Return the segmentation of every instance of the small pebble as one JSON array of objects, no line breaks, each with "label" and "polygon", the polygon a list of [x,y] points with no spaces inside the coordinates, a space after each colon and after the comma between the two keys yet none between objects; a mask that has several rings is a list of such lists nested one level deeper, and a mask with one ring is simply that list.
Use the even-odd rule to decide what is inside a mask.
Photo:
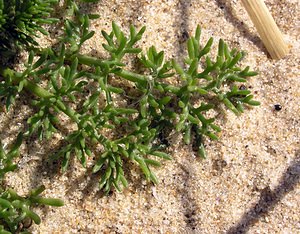
[{"label": "small pebble", "polygon": [[275,104],[274,107],[274,108],[276,111],[280,111],[282,108],[283,107],[279,104]]},{"label": "small pebble", "polygon": [[241,90],[246,90],[248,88],[246,86],[242,84],[239,88]]}]

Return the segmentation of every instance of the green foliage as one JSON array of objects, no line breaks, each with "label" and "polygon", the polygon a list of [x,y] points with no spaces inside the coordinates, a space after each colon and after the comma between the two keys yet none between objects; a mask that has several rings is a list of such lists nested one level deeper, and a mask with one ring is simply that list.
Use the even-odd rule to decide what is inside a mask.
[{"label": "green foliage", "polygon": [[39,195],[45,190],[45,186],[41,186],[31,191],[28,196],[24,197],[19,196],[16,191],[11,188],[7,188],[3,185],[3,181],[4,177],[8,172],[12,172],[17,169],[17,165],[12,162],[18,156],[19,152],[19,148],[22,142],[23,134],[19,134],[16,141],[9,151],[7,153],[0,141],[0,178],[1,182],[0,191],[0,233],[13,233],[26,232],[31,225],[32,221],[36,224],[39,224],[41,221],[40,217],[32,209],[32,207],[38,205],[63,206],[63,202],[58,199],[48,198],[44,198]]},{"label": "green foliage", "polygon": [[[54,131],[63,135],[64,146],[50,158],[61,161],[62,170],[66,171],[73,157],[77,158],[84,167],[95,157],[93,173],[100,173],[99,188],[108,193],[113,187],[119,191],[128,185],[124,168],[125,163],[133,164],[139,167],[147,180],[157,184],[158,180],[152,170],[152,166],[161,166],[161,159],[170,160],[171,158],[165,151],[166,144],[160,144],[160,138],[167,126],[175,126],[175,131],[182,134],[184,142],[195,146],[200,157],[206,158],[205,143],[206,139],[217,140],[221,128],[215,124],[215,118],[210,116],[207,112],[226,108],[238,115],[244,112],[246,107],[259,105],[249,90],[239,85],[247,82],[247,77],[257,75],[248,68],[240,68],[238,63],[245,55],[235,49],[231,50],[223,40],[219,40],[218,53],[214,60],[209,54],[214,41],[211,37],[205,45],[200,44],[200,27],[198,26],[193,37],[189,38],[187,42],[188,57],[183,61],[167,60],[163,51],[158,52],[154,46],[150,47],[144,55],[137,44],[145,31],[145,26],[138,30],[131,25],[128,35],[113,21],[111,32],[101,32],[106,42],[102,45],[109,56],[105,59],[80,54],[80,47],[95,34],[89,30],[90,21],[94,16],[81,14],[76,3],[69,0],[69,15],[65,20],[65,33],[56,49],[52,48],[40,49],[37,54],[30,50],[25,70],[21,73],[8,68],[1,71],[3,79],[0,85],[0,96],[5,97],[7,110],[17,96],[21,96],[23,92],[31,92],[34,96],[32,103],[37,112],[28,119],[28,129],[24,132],[25,137],[37,133],[40,140],[51,138]],[[128,70],[124,61],[124,56],[135,54],[146,71],[140,73]],[[59,122],[61,113],[75,126],[67,133],[60,131]],[[135,88],[134,96],[117,81],[124,80]],[[176,78],[181,79],[179,85],[172,85],[169,81]],[[94,150],[101,145],[102,153]],[[126,105],[121,105],[118,100],[122,100]]]},{"label": "green foliage", "polygon": [[9,152],[5,152],[2,142],[0,140],[0,182],[1,184],[4,177],[4,176],[7,172],[14,171],[17,167],[17,165],[13,163],[13,161],[19,154],[19,148],[22,142],[22,138],[23,138],[22,134],[19,134],[17,138],[16,142]]},{"label": "green foliage", "polygon": [[44,198],[39,195],[45,190],[45,186],[41,186],[31,191],[28,196],[24,197],[19,196],[13,189],[9,188],[1,192],[0,197],[0,229],[8,231],[5,233],[17,233],[21,231],[24,232],[32,225],[32,221],[36,224],[40,224],[41,220],[37,213],[32,210],[32,207],[38,205],[46,205],[59,207],[64,205],[61,200],[52,198]]},{"label": "green foliage", "polygon": [[34,39],[34,37],[38,37],[38,32],[45,34],[49,34],[41,25],[57,22],[57,19],[51,18],[49,16],[53,9],[52,6],[59,2],[56,0],[0,0],[0,51],[2,55],[9,55],[15,52],[16,47],[33,45],[37,46],[38,44]]}]

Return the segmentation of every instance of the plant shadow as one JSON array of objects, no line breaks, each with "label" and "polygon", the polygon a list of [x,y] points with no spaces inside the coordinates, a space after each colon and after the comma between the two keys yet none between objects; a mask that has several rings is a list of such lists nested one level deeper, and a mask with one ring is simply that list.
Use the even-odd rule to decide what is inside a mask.
[{"label": "plant shadow", "polygon": [[288,168],[283,174],[277,186],[272,191],[269,186],[265,187],[261,192],[260,198],[258,202],[252,206],[249,210],[245,212],[236,225],[230,227],[226,234],[237,234],[247,233],[253,225],[255,225],[259,220],[261,218],[265,216],[276,207],[277,204],[290,192],[294,190],[296,186],[300,181],[300,149],[296,153],[295,157]]},{"label": "plant shadow", "polygon": [[197,220],[196,216],[200,209],[192,193],[190,192],[193,185],[192,179],[192,175],[196,172],[193,171],[193,167],[187,160],[184,164],[177,162],[182,172],[182,176],[183,184],[182,188],[177,187],[178,194],[180,194],[180,197],[179,197],[183,211],[185,226],[185,230],[189,232],[190,233],[198,233],[196,232],[197,226]]},{"label": "plant shadow", "polygon": [[176,36],[178,40],[178,45],[175,47],[177,48],[176,53],[176,58],[182,58],[185,54],[186,42],[190,36],[189,33],[189,25],[190,19],[189,21],[190,16],[189,13],[191,2],[191,0],[179,0],[177,6],[177,11],[180,12],[180,15],[175,22],[177,26],[177,34]]}]

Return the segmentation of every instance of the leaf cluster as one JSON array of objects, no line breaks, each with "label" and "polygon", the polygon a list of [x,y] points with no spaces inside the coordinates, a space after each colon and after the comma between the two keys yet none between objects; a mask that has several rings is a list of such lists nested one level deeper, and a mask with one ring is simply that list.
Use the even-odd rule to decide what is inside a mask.
[{"label": "leaf cluster", "polygon": [[0,51],[2,55],[10,55],[14,53],[18,47],[30,46],[32,45],[37,46],[38,44],[34,38],[38,36],[38,32],[46,35],[49,33],[41,25],[47,24],[51,24],[58,21],[58,19],[52,18],[49,16],[53,9],[53,5],[58,3],[58,0],[0,0]]},{"label": "leaf cluster", "polygon": [[17,165],[12,161],[18,156],[19,152],[19,148],[22,142],[23,134],[19,134],[16,141],[9,151],[6,151],[0,141],[0,178],[1,182],[0,193],[0,233],[29,233],[25,231],[31,226],[33,220],[34,224],[39,224],[41,220],[37,213],[32,210],[32,207],[38,205],[61,206],[64,204],[60,199],[49,198],[45,198],[39,195],[45,190],[45,186],[41,186],[29,192],[29,195],[25,197],[19,196],[16,191],[8,187],[3,185],[4,176],[9,172],[12,172],[17,169]]}]

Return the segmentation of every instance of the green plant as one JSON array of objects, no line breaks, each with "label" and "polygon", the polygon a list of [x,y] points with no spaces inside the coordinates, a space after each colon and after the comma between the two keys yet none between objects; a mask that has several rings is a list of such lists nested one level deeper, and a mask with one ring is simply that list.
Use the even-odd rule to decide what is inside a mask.
[{"label": "green plant", "polygon": [[50,14],[53,10],[52,6],[59,2],[56,0],[0,0],[0,53],[3,55],[13,55],[16,51],[16,49],[21,47],[34,45],[35,47],[39,44],[35,41],[34,37],[39,37],[38,32],[43,34],[48,35],[48,32],[41,26],[45,24],[50,24],[58,21],[58,19],[53,18],[49,18]]},{"label": "green plant", "polygon": [[[166,128],[175,125],[175,131],[182,134],[184,142],[196,146],[198,156],[205,158],[205,139],[217,140],[220,127],[215,124],[215,118],[209,115],[210,110],[216,111],[225,107],[238,115],[244,112],[245,106],[259,106],[259,102],[253,100],[253,94],[243,86],[238,85],[247,82],[247,77],[257,75],[249,67],[241,68],[238,64],[245,54],[234,49],[230,50],[223,40],[219,40],[217,57],[213,59],[209,55],[213,42],[212,38],[204,45],[200,44],[200,26],[196,28],[195,35],[187,40],[187,57],[184,61],[166,60],[163,51],[158,52],[154,46],[150,47],[145,54],[137,47],[137,43],[142,37],[145,27],[138,30],[132,25],[127,36],[114,21],[111,32],[102,31],[102,35],[107,42],[102,45],[108,54],[108,58],[99,58],[81,54],[80,49],[95,33],[89,30],[90,20],[96,16],[82,14],[74,1],[68,1],[69,14],[64,20],[64,34],[55,48],[43,48],[30,50],[24,70],[20,72],[10,68],[1,67],[0,96],[6,98],[6,107],[8,111],[16,98],[22,96],[25,91],[34,95],[32,104],[36,111],[28,120],[28,128],[24,133],[24,138],[37,133],[39,140],[50,139],[54,132],[58,132],[63,136],[64,146],[52,156],[50,160],[61,160],[62,171],[66,171],[72,157],[76,157],[85,168],[88,161],[95,157],[93,173],[101,173],[99,188],[108,193],[113,187],[119,191],[128,184],[124,170],[124,162],[130,162],[139,166],[146,179],[154,183],[158,181],[150,167],[160,165],[161,159],[171,160],[171,156],[165,152],[166,145],[160,139]],[[145,70],[140,73],[130,70],[124,63],[127,54],[135,54]],[[75,127],[67,133],[60,132],[59,119],[62,114],[71,121]],[[171,79],[180,79],[179,85],[172,85]],[[101,153],[95,150],[96,146],[101,146]],[[126,90],[124,84],[129,86]]]},{"label": "green plant", "polygon": [[[199,155],[205,158],[204,139],[205,135],[215,141],[219,137],[215,134],[221,130],[214,122],[214,118],[206,118],[206,112],[215,107],[207,100],[213,100],[218,105],[222,103],[236,114],[242,113],[245,105],[258,105],[258,101],[253,101],[249,90],[240,90],[236,84],[246,82],[246,77],[256,75],[247,67],[242,69],[236,65],[244,54],[235,50],[229,50],[226,44],[220,39],[217,58],[213,61],[208,55],[212,45],[212,38],[204,46],[200,46],[200,26],[196,28],[195,36],[190,38],[187,43],[188,55],[182,66],[174,61],[165,61],[163,52],[157,52],[155,47],[150,47],[145,55],[140,55],[140,61],[148,71],[143,74],[139,74],[126,69],[123,59],[126,54],[141,54],[141,49],[134,46],[141,38],[145,28],[137,31],[132,25],[128,36],[113,22],[111,33],[101,32],[107,43],[102,45],[111,56],[106,60],[79,54],[80,46],[94,34],[88,30],[89,20],[88,15],[80,15],[74,21],[66,20],[65,26],[66,32],[58,51],[50,48],[42,50],[38,56],[31,51],[26,66],[26,70],[22,72],[5,69],[1,73],[5,80],[1,83],[0,92],[13,96],[26,90],[32,92],[36,97],[32,103],[37,109],[37,113],[28,119],[29,129],[24,135],[28,136],[37,131],[40,139],[51,137],[52,133],[57,130],[57,117],[59,113],[63,113],[76,125],[76,129],[64,137],[66,144],[54,157],[62,159],[62,166],[63,172],[67,169],[70,159],[74,154],[84,167],[88,159],[92,154],[92,144],[100,144],[103,148],[102,154],[96,155],[97,159],[93,172],[103,173],[99,184],[107,193],[113,186],[120,190],[120,184],[127,186],[123,168],[124,161],[131,161],[139,165],[147,180],[157,183],[157,180],[150,167],[160,165],[158,158],[170,159],[159,144],[156,144],[158,136],[166,124],[175,125],[176,131],[183,133],[185,143],[189,144],[193,136],[196,140]],[[117,76],[131,82],[136,89],[137,95],[132,97],[121,87],[114,86],[113,81]],[[74,107],[78,98],[92,83],[94,88],[84,102]],[[165,82],[165,78],[174,77],[175,73],[181,80],[180,85],[176,86]],[[120,107],[115,103],[116,96],[121,98],[127,102],[134,102],[136,105]],[[122,129],[121,135],[109,137],[103,133],[115,129]],[[47,82],[47,90],[41,87],[41,81]],[[203,100],[199,104],[194,100]],[[80,65],[87,65],[86,70]],[[7,107],[11,104],[8,98]],[[99,105],[104,102],[103,106]]]},{"label": "green plant", "polygon": [[32,209],[33,206],[39,205],[62,206],[63,202],[58,199],[48,198],[44,198],[39,195],[45,190],[45,186],[41,186],[29,192],[29,195],[25,197],[19,196],[15,190],[4,185],[4,177],[8,172],[12,172],[17,169],[17,165],[12,162],[18,156],[19,152],[19,148],[22,142],[22,136],[23,135],[19,134],[15,143],[7,153],[0,140],[0,184],[1,182],[0,191],[0,233],[28,233],[27,230],[31,225],[32,221],[38,225],[41,221],[40,217]]}]

